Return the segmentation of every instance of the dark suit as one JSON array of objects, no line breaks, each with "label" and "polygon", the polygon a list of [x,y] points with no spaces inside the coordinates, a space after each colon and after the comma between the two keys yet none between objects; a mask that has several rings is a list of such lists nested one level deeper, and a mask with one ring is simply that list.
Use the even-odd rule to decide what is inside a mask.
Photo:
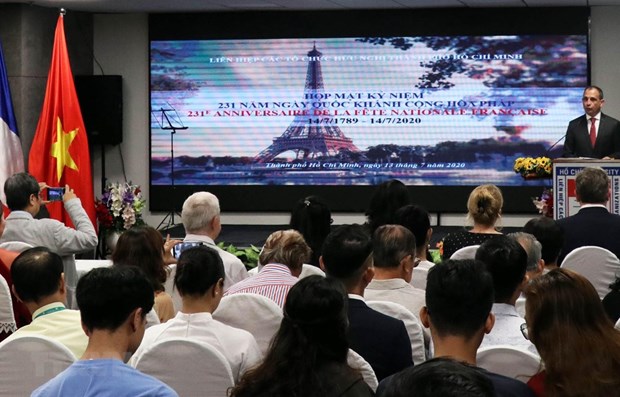
[{"label": "dark suit", "polygon": [[620,158],[620,121],[601,113],[601,118],[594,148],[592,148],[589,135],[590,127],[586,115],[583,115],[571,121],[568,126],[564,146],[563,157],[579,157],[602,158],[608,156],[614,158]]},{"label": "dark suit", "polygon": [[558,262],[560,264],[567,254],[573,250],[580,247],[589,245],[598,246],[607,249],[620,258],[620,215],[612,214],[607,211],[607,209],[599,207],[581,208],[578,213],[572,216],[558,220],[557,222],[564,232],[564,244]]},{"label": "dark suit", "polygon": [[348,310],[349,324],[349,336],[350,348],[359,354],[370,364],[379,380],[380,380],[405,368],[413,365],[411,343],[405,326],[402,321],[376,311],[370,308],[360,299],[350,298]]}]

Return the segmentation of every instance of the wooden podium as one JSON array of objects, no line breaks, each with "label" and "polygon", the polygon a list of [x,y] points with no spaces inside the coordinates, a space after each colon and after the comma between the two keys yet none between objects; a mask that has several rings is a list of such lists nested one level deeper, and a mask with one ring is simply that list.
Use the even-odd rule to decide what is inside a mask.
[{"label": "wooden podium", "polygon": [[613,213],[620,214],[620,160],[607,160],[574,158],[558,158],[553,161],[553,189],[554,211],[554,219],[561,219],[576,214],[581,206],[577,203],[575,188],[575,180],[577,173],[586,167],[601,167],[607,172],[610,178],[610,199],[607,204],[608,210]]}]

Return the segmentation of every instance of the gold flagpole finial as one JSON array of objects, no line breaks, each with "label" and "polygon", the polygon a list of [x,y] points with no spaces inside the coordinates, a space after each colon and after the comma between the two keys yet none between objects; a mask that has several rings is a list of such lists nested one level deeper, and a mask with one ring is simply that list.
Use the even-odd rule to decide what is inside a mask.
[{"label": "gold flagpole finial", "polygon": [[66,9],[64,8],[60,8],[60,14],[61,16],[65,16],[66,14]]}]

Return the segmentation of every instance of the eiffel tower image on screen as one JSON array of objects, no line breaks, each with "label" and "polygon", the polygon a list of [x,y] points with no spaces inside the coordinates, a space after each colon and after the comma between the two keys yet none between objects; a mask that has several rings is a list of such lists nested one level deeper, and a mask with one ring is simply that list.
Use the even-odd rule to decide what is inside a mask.
[{"label": "eiffel tower image on screen", "polygon": [[[352,152],[359,152],[358,148],[354,145],[351,139],[345,136],[338,126],[332,123],[310,123],[310,118],[325,120],[332,120],[330,116],[325,116],[325,107],[308,107],[309,115],[297,115],[281,136],[274,139],[272,144],[258,154],[254,159],[258,162],[267,162],[272,160],[281,153],[288,151],[294,151],[297,159],[312,159],[325,156],[334,156],[342,150],[348,150]],[[309,61],[304,92],[304,100],[311,101],[305,98],[315,98],[324,91],[324,87],[321,68],[320,58],[322,54],[314,45],[312,50],[308,52]],[[322,116],[312,116],[315,111]],[[313,102],[320,102],[319,99]]]}]

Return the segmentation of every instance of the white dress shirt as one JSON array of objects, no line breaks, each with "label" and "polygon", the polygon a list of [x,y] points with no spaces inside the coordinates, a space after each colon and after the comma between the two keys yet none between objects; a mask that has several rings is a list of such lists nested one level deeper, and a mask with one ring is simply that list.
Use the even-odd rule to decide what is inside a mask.
[{"label": "white dress shirt", "polygon": [[216,250],[222,259],[226,276],[224,282],[224,291],[226,291],[229,287],[238,282],[249,277],[248,273],[244,265],[238,257],[222,249],[216,245],[213,239],[205,235],[187,234],[183,241],[186,242],[203,242],[207,246]]},{"label": "white dress shirt", "polygon": [[153,326],[147,329],[139,347],[130,360],[130,364],[135,367],[138,360],[154,343],[173,338],[185,338],[195,341],[209,344],[223,354],[230,365],[236,383],[243,373],[260,362],[262,355],[253,336],[247,331],[232,327],[213,319],[211,313],[205,312],[190,314],[178,312],[176,316],[165,323]]},{"label": "white dress shirt", "polygon": [[526,322],[517,312],[515,306],[508,304],[494,303],[491,311],[495,316],[495,325],[489,334],[485,335],[480,348],[499,345],[509,345],[519,349],[529,351],[534,354],[539,355],[534,345],[524,337],[520,329],[521,324]]}]

